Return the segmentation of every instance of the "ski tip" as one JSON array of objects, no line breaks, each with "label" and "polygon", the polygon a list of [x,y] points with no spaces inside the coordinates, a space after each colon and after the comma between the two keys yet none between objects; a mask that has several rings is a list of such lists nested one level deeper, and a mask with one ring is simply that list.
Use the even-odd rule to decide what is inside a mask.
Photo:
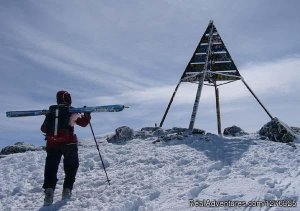
[{"label": "ski tip", "polygon": [[20,117],[13,112],[15,111],[9,111],[7,112],[6,113],[6,117],[10,118],[15,117]]},{"label": "ski tip", "polygon": [[10,112],[6,112],[6,117],[10,117]]}]

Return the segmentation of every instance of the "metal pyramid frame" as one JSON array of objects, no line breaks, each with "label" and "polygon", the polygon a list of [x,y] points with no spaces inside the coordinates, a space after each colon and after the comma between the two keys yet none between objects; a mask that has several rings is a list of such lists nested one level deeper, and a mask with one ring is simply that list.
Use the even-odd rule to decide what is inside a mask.
[{"label": "metal pyramid frame", "polygon": [[212,21],[210,21],[208,26],[199,43],[189,62],[186,67],[184,72],[181,77],[174,91],[163,117],[160,123],[160,127],[162,127],[166,117],[177,91],[179,87],[182,82],[198,83],[198,87],[194,104],[189,126],[189,129],[193,129],[197,113],[199,103],[201,95],[203,85],[213,86],[215,88],[216,102],[216,106],[218,126],[218,134],[222,135],[221,134],[221,121],[219,97],[219,92],[218,87],[238,80],[241,80],[254,97],[262,107],[271,119],[273,119],[272,115],[268,111],[251,89],[245,81],[239,72],[226,47],[222,39]]}]

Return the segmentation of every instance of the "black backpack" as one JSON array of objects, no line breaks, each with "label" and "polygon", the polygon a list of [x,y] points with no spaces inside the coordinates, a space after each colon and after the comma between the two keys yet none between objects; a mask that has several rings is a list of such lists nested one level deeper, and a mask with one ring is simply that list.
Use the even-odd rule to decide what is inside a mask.
[{"label": "black backpack", "polygon": [[58,131],[60,131],[64,130],[64,131],[68,130],[72,130],[72,128],[69,124],[71,114],[69,111],[69,107],[65,105],[52,105],[49,107],[49,111],[50,111],[46,116],[45,122],[48,134],[52,134],[55,136],[57,135]]}]

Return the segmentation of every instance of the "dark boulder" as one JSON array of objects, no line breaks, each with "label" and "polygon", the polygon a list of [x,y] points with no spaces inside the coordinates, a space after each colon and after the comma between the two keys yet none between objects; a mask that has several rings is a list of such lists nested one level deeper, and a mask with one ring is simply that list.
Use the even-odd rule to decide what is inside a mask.
[{"label": "dark boulder", "polygon": [[158,139],[153,142],[153,143],[162,142],[167,142],[173,140],[184,140],[184,138],[191,136],[201,136],[205,135],[206,132],[205,131],[201,129],[195,128],[193,130],[187,129],[189,128],[173,127],[172,129],[168,129],[163,132],[162,135],[159,136]]},{"label": "dark boulder", "polygon": [[127,126],[124,126],[120,127],[115,130],[115,134],[112,136],[107,138],[107,141],[110,143],[119,142],[123,142],[133,139],[134,135],[134,130]]},{"label": "dark boulder", "polygon": [[223,135],[228,136],[238,137],[239,136],[248,135],[248,133],[247,133],[239,127],[234,125],[233,126],[225,128],[223,134]]},{"label": "dark boulder", "polygon": [[140,138],[144,139],[155,136],[161,136],[165,134],[165,131],[160,127],[145,127],[143,128],[139,131],[136,132],[135,137],[136,138]]},{"label": "dark boulder", "polygon": [[174,127],[171,129],[166,130],[167,133],[170,134],[174,133],[181,134],[190,133],[190,130],[188,128]]},{"label": "dark boulder", "polygon": [[259,134],[263,137],[267,137],[270,141],[287,143],[292,142],[296,139],[296,133],[288,126],[282,122],[277,118],[275,118],[273,119],[262,127],[259,131]]},{"label": "dark boulder", "polygon": [[31,144],[26,144],[23,142],[18,142],[14,144],[15,145],[5,147],[1,150],[0,155],[6,155],[16,153],[23,153],[29,151],[39,151],[44,149],[41,147],[37,147]]},{"label": "dark boulder", "polygon": [[204,132],[206,131],[198,128],[194,128],[192,131],[192,134],[196,134],[205,135],[206,132]]}]

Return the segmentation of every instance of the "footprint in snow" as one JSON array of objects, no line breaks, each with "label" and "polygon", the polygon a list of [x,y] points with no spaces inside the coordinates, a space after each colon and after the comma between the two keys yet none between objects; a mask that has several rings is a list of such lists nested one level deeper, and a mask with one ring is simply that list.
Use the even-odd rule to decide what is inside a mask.
[{"label": "footprint in snow", "polygon": [[219,173],[221,176],[225,176],[231,173],[231,172],[230,168],[226,167],[222,169]]},{"label": "footprint in snow", "polygon": [[176,162],[177,166],[181,166],[189,164],[191,161],[191,160],[186,159],[182,158]]},{"label": "footprint in snow", "polygon": [[214,170],[219,170],[223,168],[224,166],[224,165],[220,160],[219,162],[215,162],[215,163],[208,167],[208,171],[210,172]]},{"label": "footprint in snow", "polygon": [[265,184],[267,180],[268,181],[272,179],[268,178],[265,177],[263,178],[258,179],[258,183],[261,184]]},{"label": "footprint in snow", "polygon": [[267,184],[270,188],[274,188],[276,183],[275,181],[266,181],[266,186]]},{"label": "footprint in snow", "polygon": [[278,173],[283,173],[287,171],[288,169],[289,168],[281,167],[275,167],[273,168],[272,169],[272,170]]},{"label": "footprint in snow", "polygon": [[268,200],[272,200],[277,198],[278,200],[282,195],[283,190],[279,188],[272,188],[270,189],[269,189],[267,193],[265,195],[265,199]]},{"label": "footprint in snow", "polygon": [[200,192],[208,187],[209,187],[209,185],[205,183],[202,183],[198,186],[196,186],[192,188],[188,191],[188,195],[193,198],[197,198]]},{"label": "footprint in snow", "polygon": [[270,178],[264,177],[259,179],[258,178],[258,183],[263,185],[267,185],[268,187],[272,189],[273,188],[276,186],[274,185],[278,183]]},{"label": "footprint in snow", "polygon": [[276,198],[276,196],[274,194],[270,193],[266,193],[264,196],[264,200],[275,200]]},{"label": "footprint in snow", "polygon": [[158,198],[159,197],[161,192],[159,191],[155,191],[151,193],[149,197],[150,201],[152,201]]}]

